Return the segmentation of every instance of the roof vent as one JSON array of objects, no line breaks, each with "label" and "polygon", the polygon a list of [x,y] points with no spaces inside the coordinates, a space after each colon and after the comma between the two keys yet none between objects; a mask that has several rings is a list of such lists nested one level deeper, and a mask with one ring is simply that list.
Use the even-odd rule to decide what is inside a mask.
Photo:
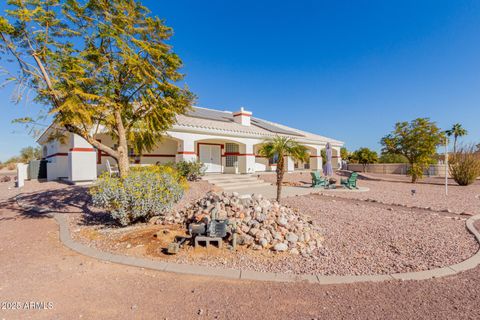
[{"label": "roof vent", "polygon": [[244,126],[250,126],[251,124],[251,120],[252,112],[248,111],[246,111],[242,106],[239,111],[233,113],[234,121]]}]

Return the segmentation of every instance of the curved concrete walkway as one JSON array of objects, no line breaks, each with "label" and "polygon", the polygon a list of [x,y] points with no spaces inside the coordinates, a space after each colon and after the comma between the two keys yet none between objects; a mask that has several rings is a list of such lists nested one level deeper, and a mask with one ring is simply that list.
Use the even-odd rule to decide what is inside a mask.
[{"label": "curved concrete walkway", "polygon": [[[480,264],[480,250],[474,255],[468,259],[460,263],[453,265],[419,272],[399,273],[384,275],[333,276],[317,275],[302,275],[282,273],[272,273],[223,268],[217,268],[194,265],[173,263],[114,254],[102,251],[82,244],[77,242],[72,239],[66,215],[61,213],[54,213],[52,216],[59,225],[60,237],[60,241],[67,247],[83,255],[109,262],[167,272],[204,276],[219,277],[233,279],[262,281],[293,282],[305,281],[322,285],[325,284],[346,284],[362,282],[377,282],[395,280],[423,280],[448,276],[472,269]],[[476,240],[480,245],[480,232],[475,228],[474,223],[480,219],[480,215],[470,217],[466,222],[466,228],[474,235]],[[19,206],[25,210],[29,210],[44,213],[49,211],[42,208],[25,206],[19,201],[17,196],[16,200]]]}]

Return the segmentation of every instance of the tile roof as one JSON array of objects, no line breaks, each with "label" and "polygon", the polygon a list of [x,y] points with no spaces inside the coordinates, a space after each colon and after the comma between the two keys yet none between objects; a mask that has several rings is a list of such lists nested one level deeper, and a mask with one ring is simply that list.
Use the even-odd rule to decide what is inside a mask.
[{"label": "tile roof", "polygon": [[251,122],[251,126],[245,126],[234,122],[233,113],[228,111],[221,111],[210,109],[196,107],[185,115],[177,115],[177,123],[173,126],[173,130],[180,130],[185,128],[200,129],[205,129],[212,132],[251,135],[255,136],[268,137],[279,135],[289,136],[301,140],[311,140],[315,142],[320,142],[324,143],[329,142],[337,144],[343,144],[343,142],[333,139],[311,133],[289,127],[268,121],[252,117]]}]

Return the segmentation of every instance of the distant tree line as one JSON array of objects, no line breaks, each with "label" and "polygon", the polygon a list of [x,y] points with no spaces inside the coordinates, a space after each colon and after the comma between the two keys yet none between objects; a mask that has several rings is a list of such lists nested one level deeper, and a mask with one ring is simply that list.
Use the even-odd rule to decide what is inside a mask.
[{"label": "distant tree line", "polygon": [[468,185],[474,182],[480,175],[480,144],[465,146],[458,146],[458,139],[468,134],[468,131],[459,123],[454,124],[451,129],[443,131],[433,122],[426,118],[419,118],[409,122],[397,122],[393,131],[381,139],[382,151],[379,157],[377,152],[365,147],[360,148],[352,152],[348,152],[346,149],[342,150],[342,159],[345,159],[351,163],[357,163],[362,164],[365,172],[368,164],[381,163],[400,163],[409,164],[408,175],[412,176],[412,182],[414,183],[423,177],[423,172],[431,165],[445,160],[445,156],[437,153],[438,147],[450,143],[449,138],[453,138],[453,153],[450,153],[449,165],[450,173],[454,180],[460,185]]},{"label": "distant tree line", "polygon": [[41,159],[42,155],[41,148],[39,147],[34,147],[31,146],[23,148],[20,152],[20,155],[9,158],[8,160],[4,162],[0,162],[0,169],[2,169],[6,167],[7,169],[11,170],[15,169],[17,163],[27,163],[31,161],[32,160]]}]

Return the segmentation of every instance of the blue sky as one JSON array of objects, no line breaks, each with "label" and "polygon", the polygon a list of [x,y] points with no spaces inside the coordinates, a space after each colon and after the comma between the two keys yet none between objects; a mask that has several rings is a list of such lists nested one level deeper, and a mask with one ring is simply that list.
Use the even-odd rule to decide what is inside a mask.
[{"label": "blue sky", "polygon": [[[444,129],[459,121],[470,131],[464,142],[480,142],[480,1],[449,0],[415,1],[406,0],[398,1],[250,1],[143,0],[144,4],[174,28],[175,34],[170,42],[184,61],[187,84],[198,97],[197,105],[224,110],[235,110],[242,106],[253,112],[255,116],[346,141],[349,150],[364,146],[380,150],[379,139],[391,130],[395,122],[428,116]],[[4,160],[18,152],[22,147],[34,144],[34,139],[21,127],[10,124],[12,119],[39,110],[35,105],[15,105],[10,102],[11,88],[0,90],[0,134],[0,160]]]}]

